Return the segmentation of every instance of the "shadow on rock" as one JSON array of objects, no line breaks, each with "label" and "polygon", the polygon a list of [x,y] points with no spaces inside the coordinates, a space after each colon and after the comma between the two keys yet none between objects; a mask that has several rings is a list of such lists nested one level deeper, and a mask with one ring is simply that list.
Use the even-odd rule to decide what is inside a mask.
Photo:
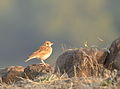
[{"label": "shadow on rock", "polygon": [[117,39],[113,41],[109,49],[109,53],[104,64],[105,64],[105,67],[109,69],[115,69],[120,70],[120,38],[117,38]]},{"label": "shadow on rock", "polygon": [[46,74],[51,73],[53,71],[53,67],[51,65],[47,64],[46,65],[42,64],[30,64],[32,65],[28,65],[24,70],[24,74],[25,76],[23,77],[28,78],[34,80],[36,77],[45,75]]}]

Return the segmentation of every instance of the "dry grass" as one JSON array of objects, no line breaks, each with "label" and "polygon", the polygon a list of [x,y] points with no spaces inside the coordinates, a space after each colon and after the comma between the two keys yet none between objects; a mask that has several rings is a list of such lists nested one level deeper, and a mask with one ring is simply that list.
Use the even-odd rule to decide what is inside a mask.
[{"label": "dry grass", "polygon": [[43,76],[40,76],[33,80],[33,81],[28,79],[20,78],[22,80],[17,82],[10,84],[12,85],[8,85],[2,82],[0,84],[0,89],[120,89],[120,78],[118,77],[117,76],[117,70],[115,70],[111,71],[104,68],[102,64],[99,64],[96,60],[96,58],[94,58],[88,55],[83,51],[84,54],[86,58],[81,66],[81,69],[79,70],[82,70],[82,67],[87,70],[88,70],[89,67],[91,71],[92,69],[93,76],[89,77],[84,76],[82,77],[77,77],[77,71],[75,66],[74,65],[74,70],[75,76],[71,78],[70,79],[67,75],[67,73],[65,73],[61,76],[58,76],[61,74],[55,74],[51,73]]},{"label": "dry grass", "polygon": [[22,80],[17,82],[10,84],[12,85],[8,85],[4,83],[0,83],[0,89],[111,89],[116,88],[114,89],[119,89],[119,85],[120,81],[117,81],[116,78],[116,71],[109,72],[111,71],[107,70],[106,70],[105,74],[108,76],[104,77],[102,76],[96,77],[97,76],[89,77],[82,77],[78,78],[77,76],[70,78],[69,79],[66,73],[61,76],[61,77],[51,73],[52,74],[48,74],[44,76],[36,78],[34,81],[28,79],[20,78]]}]

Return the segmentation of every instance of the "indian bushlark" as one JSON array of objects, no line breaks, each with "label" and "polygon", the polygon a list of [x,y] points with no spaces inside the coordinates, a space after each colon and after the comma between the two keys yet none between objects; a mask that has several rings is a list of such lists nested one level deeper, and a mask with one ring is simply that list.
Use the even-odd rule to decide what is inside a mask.
[{"label": "indian bushlark", "polygon": [[40,60],[41,60],[41,62],[45,64],[46,63],[42,60],[45,60],[51,55],[52,51],[52,47],[50,47],[54,44],[53,43],[49,41],[45,41],[43,44],[43,45],[40,46],[38,50],[32,53],[25,62],[26,62],[32,59],[36,58]]}]

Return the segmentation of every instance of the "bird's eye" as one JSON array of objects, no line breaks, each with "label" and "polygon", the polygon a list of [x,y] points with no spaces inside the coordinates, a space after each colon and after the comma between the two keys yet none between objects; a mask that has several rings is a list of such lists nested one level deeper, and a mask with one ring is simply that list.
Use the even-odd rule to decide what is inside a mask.
[{"label": "bird's eye", "polygon": [[45,43],[48,45],[49,45],[49,43]]}]

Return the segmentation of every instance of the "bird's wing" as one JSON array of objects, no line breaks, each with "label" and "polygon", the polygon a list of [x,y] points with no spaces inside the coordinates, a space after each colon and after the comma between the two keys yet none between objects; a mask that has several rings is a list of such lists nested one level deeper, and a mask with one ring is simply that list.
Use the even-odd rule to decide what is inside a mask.
[{"label": "bird's wing", "polygon": [[43,55],[47,52],[49,51],[49,47],[45,46],[40,46],[36,51],[32,53],[29,57],[34,57],[40,54],[44,54]]}]

